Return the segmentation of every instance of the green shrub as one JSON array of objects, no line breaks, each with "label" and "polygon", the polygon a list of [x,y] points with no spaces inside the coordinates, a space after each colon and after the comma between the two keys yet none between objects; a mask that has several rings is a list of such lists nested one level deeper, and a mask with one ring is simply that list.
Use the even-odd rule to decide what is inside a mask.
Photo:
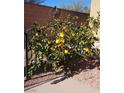
[{"label": "green shrub", "polygon": [[98,39],[94,34],[94,33],[97,34],[97,30],[99,29],[99,18],[97,19],[89,18],[83,25],[82,23],[80,24],[74,21],[77,17],[71,18],[69,15],[63,22],[61,19],[55,19],[47,24],[48,25],[43,26],[37,25],[39,24],[34,24],[31,31],[32,31],[31,48],[35,56],[34,63],[30,69],[29,70],[29,75],[31,75],[39,69],[40,69],[45,72],[46,71],[55,70],[55,71],[60,68],[63,67],[66,72],[72,71],[70,72],[72,72],[75,67],[76,64],[81,61],[86,62],[88,61],[89,57],[93,57],[95,58],[99,57],[99,49],[93,48],[94,44]]}]

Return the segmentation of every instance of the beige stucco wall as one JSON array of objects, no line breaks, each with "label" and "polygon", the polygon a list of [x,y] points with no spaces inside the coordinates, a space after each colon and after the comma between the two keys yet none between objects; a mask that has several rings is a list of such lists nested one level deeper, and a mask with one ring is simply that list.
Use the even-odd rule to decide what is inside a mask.
[{"label": "beige stucco wall", "polygon": [[[98,16],[98,12],[100,12],[100,0],[91,0],[91,4],[90,17],[92,17],[97,18]],[[98,33],[97,36],[100,40],[100,29],[98,29]]]},{"label": "beige stucco wall", "polygon": [[100,11],[100,0],[91,0],[91,5],[90,16],[96,18],[98,15],[98,13],[96,13]]}]

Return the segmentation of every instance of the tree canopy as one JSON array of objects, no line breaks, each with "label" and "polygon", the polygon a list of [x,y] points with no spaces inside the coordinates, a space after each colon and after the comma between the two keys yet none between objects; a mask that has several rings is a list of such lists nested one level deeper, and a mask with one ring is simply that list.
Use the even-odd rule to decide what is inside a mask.
[{"label": "tree canopy", "polygon": [[83,1],[84,0],[75,0],[77,1],[73,1],[73,2],[69,4],[66,4],[64,3],[59,6],[64,9],[71,10],[79,12],[83,12],[88,13],[90,12],[90,7],[85,5]]}]

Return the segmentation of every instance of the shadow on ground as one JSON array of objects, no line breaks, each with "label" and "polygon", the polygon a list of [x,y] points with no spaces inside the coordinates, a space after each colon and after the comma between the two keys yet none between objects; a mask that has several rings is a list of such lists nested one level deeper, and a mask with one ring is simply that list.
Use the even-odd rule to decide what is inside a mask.
[{"label": "shadow on ground", "polygon": [[[63,81],[68,78],[80,73],[82,71],[86,71],[90,69],[95,69],[93,68],[98,67],[98,69],[100,65],[100,61],[98,60],[94,60],[96,61],[92,61],[88,63],[84,62],[79,62],[74,68],[72,72],[68,71],[61,70],[60,72],[55,73],[43,74],[45,75],[40,74],[33,77],[29,80],[27,81],[25,81],[24,87],[25,89],[23,90],[27,90],[35,87],[46,83],[52,80],[54,81],[50,83],[52,84],[56,84]],[[60,77],[62,78],[59,78]],[[58,78],[60,79],[57,79]]]},{"label": "shadow on ground", "polygon": [[64,72],[63,70],[64,74],[63,77],[56,80],[51,83],[52,84],[56,84],[62,81],[63,81],[68,78],[80,73],[80,72],[94,69],[95,67],[99,67],[98,68],[100,71],[99,65],[100,67],[100,63],[99,60],[94,60],[97,62],[92,61],[94,62],[84,63],[86,62],[78,62],[80,63],[76,65],[72,72],[68,71],[69,72]]}]

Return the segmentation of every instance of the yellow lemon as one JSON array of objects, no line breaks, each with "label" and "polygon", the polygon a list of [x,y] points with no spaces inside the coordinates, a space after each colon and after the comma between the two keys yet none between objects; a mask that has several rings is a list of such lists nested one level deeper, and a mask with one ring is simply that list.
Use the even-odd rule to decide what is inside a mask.
[{"label": "yellow lemon", "polygon": [[64,33],[62,32],[58,34],[60,35],[59,36],[63,38],[64,37]]},{"label": "yellow lemon", "polygon": [[60,41],[57,46],[59,47],[63,45],[64,41],[64,39],[60,40]]},{"label": "yellow lemon", "polygon": [[63,39],[61,39],[61,43],[64,43],[66,41]]},{"label": "yellow lemon", "polygon": [[84,51],[89,52],[89,49],[87,48],[83,48]]},{"label": "yellow lemon", "polygon": [[62,46],[65,41],[63,38],[59,39],[61,38],[57,39],[55,40],[57,41],[55,41],[58,47]]},{"label": "yellow lemon", "polygon": [[64,52],[66,54],[68,54],[68,50],[65,49]]},{"label": "yellow lemon", "polygon": [[61,40],[60,39],[56,39],[55,43],[56,41],[56,44],[60,43]]},{"label": "yellow lemon", "polygon": [[75,33],[74,32],[70,33],[73,35],[71,36],[75,36]]},{"label": "yellow lemon", "polygon": [[51,44],[51,41],[48,41],[48,44]]},{"label": "yellow lemon", "polygon": [[61,43],[57,45],[58,47],[62,46],[62,43]]}]

